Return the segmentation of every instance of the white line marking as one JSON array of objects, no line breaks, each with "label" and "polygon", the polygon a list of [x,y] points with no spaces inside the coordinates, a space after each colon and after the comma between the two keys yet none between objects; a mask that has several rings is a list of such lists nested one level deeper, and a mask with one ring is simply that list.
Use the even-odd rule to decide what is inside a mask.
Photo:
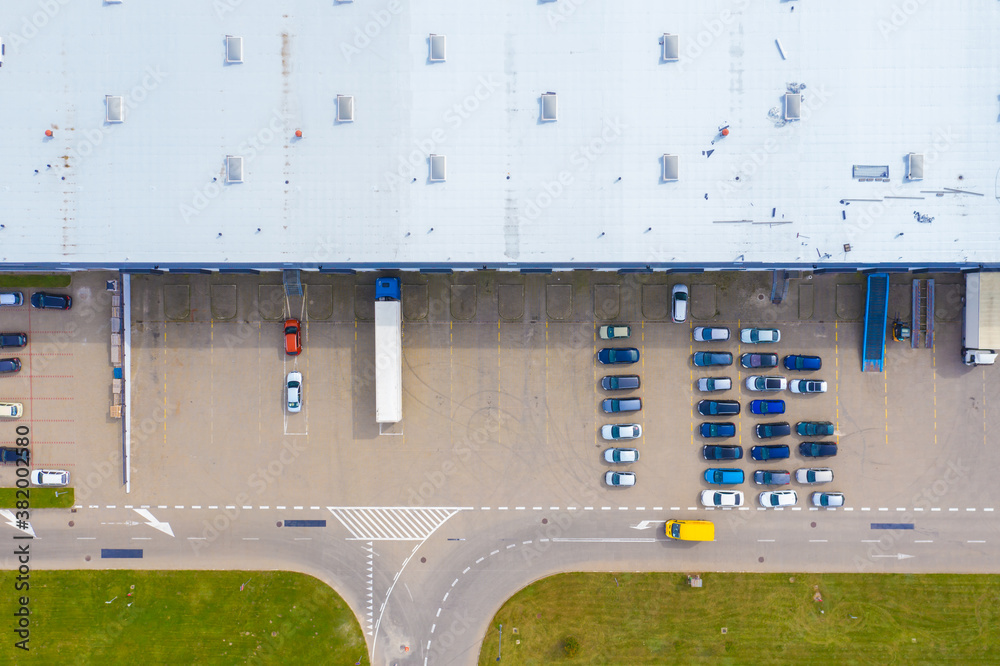
[{"label": "white line marking", "polygon": [[691,506],[687,507],[687,510],[697,510],[697,507],[689,507]]},{"label": "white line marking", "polygon": [[801,507],[791,507],[791,510],[794,511],[801,511]]},{"label": "white line marking", "polygon": [[589,511],[594,510],[594,507],[590,506],[591,507],[584,507],[584,511],[585,510]]},{"label": "white line marking", "polygon": [[251,506],[243,506],[242,508],[245,510],[251,510],[254,508]]},{"label": "white line marking", "polygon": [[636,507],[636,510],[639,511],[645,511],[645,507]]},{"label": "white line marking", "polygon": [[146,509],[150,508],[150,505],[140,505],[140,508],[146,508]]},{"label": "white line marking", "polygon": [[568,512],[569,511],[573,511],[577,509],[577,507],[567,507]]},{"label": "white line marking", "polygon": [[481,507],[481,510],[486,511],[491,509],[491,507]]},{"label": "white line marking", "polygon": [[320,510],[321,508],[322,507],[316,506],[310,506],[310,510]]},{"label": "white line marking", "polygon": [[492,551],[490,554],[490,556],[492,556],[500,552],[498,548],[497,550]]},{"label": "white line marking", "polygon": [[880,543],[881,540],[880,539],[877,539],[873,540],[861,540],[862,543]]},{"label": "white line marking", "polygon": [[601,511],[606,511],[611,510],[611,507],[608,507],[606,506],[601,508],[603,510]]},{"label": "white line marking", "polygon": [[464,574],[468,572],[471,568],[472,567],[466,567],[463,571],[462,573]]},{"label": "white line marking", "polygon": [[97,538],[95,537],[77,537],[78,540],[94,540]]},{"label": "white line marking", "polygon": [[303,506],[294,506],[293,509],[296,510],[303,510]]},{"label": "white line marking", "polygon": [[540,538],[540,542],[547,542],[550,540],[546,538],[542,538],[541,540]]},{"label": "white line marking", "polygon": [[542,510],[542,507],[540,506],[536,506],[531,509],[538,511],[536,510]]},{"label": "white line marking", "polygon": [[506,506],[502,507],[498,507],[498,510],[503,511],[509,510],[508,509],[508,507],[504,507]]},{"label": "white line marking", "polygon": [[557,511],[561,509],[558,507],[550,507],[549,511]]},{"label": "white line marking", "polygon": [[261,510],[267,510],[271,507],[267,506],[259,506],[261,507],[257,507]]},{"label": "white line marking", "polygon": [[931,508],[932,513],[933,512],[938,512],[942,510],[939,508]]},{"label": "white line marking", "polygon": [[680,507],[670,507],[670,510],[673,511],[679,511],[680,509]]},{"label": "white line marking", "polygon": [[852,507],[843,507],[843,510],[846,511],[852,511],[855,509]]},{"label": "white line marking", "polygon": [[750,507],[739,507],[739,510],[742,511],[746,511],[750,510]]},{"label": "white line marking", "polygon": [[295,537],[294,540],[312,540],[311,538],[307,537]]},{"label": "white line marking", "polygon": [[132,540],[151,540],[151,537],[131,537]]},{"label": "white line marking", "polygon": [[[451,585],[453,587],[456,585],[459,579],[457,578],[456,578]],[[447,595],[447,593],[445,597],[446,599]]]},{"label": "white line marking", "polygon": [[259,540],[259,538],[255,537],[245,537],[241,539],[244,540]]},{"label": "white line marking", "polygon": [[995,510],[992,508],[984,508],[983,511],[988,512],[992,512]]},{"label": "white line marking", "polygon": [[206,537],[187,537],[188,540],[206,540]]},{"label": "white line marking", "polygon": [[107,505],[106,508],[109,509],[114,509],[117,507],[114,505]]},{"label": "white line marking", "polygon": [[[232,505],[228,505],[227,504],[226,509],[236,509],[236,507]],[[166,508],[168,507],[162,506],[158,508]]]},{"label": "white line marking", "polygon": [[431,640],[428,640],[426,648],[426,649],[430,650],[429,649],[431,645]]},{"label": "white line marking", "polygon": [[914,543],[933,543],[933,540],[915,540]]},{"label": "white line marking", "polygon": [[957,512],[958,510],[958,508],[949,508],[949,512]]},{"label": "white line marking", "polygon": [[984,540],[970,540],[966,542],[969,543],[986,543],[986,541]]},{"label": "white line marking", "polygon": [[532,543],[532,541],[524,541],[523,540],[522,545],[528,545]]},{"label": "white line marking", "polygon": [[184,509],[184,506],[182,505],[177,505],[173,507],[176,509]]},{"label": "white line marking", "polygon": [[624,538],[598,537],[588,538],[584,537],[582,538],[553,538],[552,542],[561,542],[582,543],[586,542],[609,543],[648,543],[657,542],[656,538]]},{"label": "white line marking", "polygon": [[756,541],[761,542],[775,542],[775,540],[773,539],[759,539]]},{"label": "white line marking", "polygon": [[870,511],[870,508],[868,507],[865,507],[861,508],[861,511]]},{"label": "white line marking", "polygon": [[133,505],[124,505],[124,508],[127,509],[132,509],[133,507]]},{"label": "white line marking", "polygon": [[525,507],[523,506],[519,506],[521,507],[515,507],[515,510],[521,511],[525,510]]},{"label": "white line marking", "polygon": [[915,507],[913,510],[916,512],[922,512],[924,509],[921,507]]},{"label": "white line marking", "polygon": [[[281,505],[275,507],[278,510],[285,510],[286,508],[286,506],[279,506]],[[229,508],[236,508],[234,507],[226,507]]]},{"label": "white line marking", "polygon": [[827,540],[823,539],[821,540],[809,540],[810,543],[827,543]]},{"label": "white line marking", "polygon": [[478,564],[482,562],[485,558],[486,557],[481,557],[477,559],[475,563]]},{"label": "white line marking", "polygon": [[[193,505],[191,508],[193,509],[200,510],[202,507],[199,505]],[[129,508],[131,507],[127,507],[125,508]]]},{"label": "white line marking", "polygon": [[974,508],[967,508],[966,511],[969,512],[974,512],[977,510]]},{"label": "white line marking", "polygon": [[516,544],[510,544],[506,546],[506,549],[510,549],[511,548],[516,547]]},{"label": "white line marking", "polygon": [[619,507],[617,508],[621,511],[627,511],[628,509],[628,507]]},{"label": "white line marking", "polygon": [[653,510],[656,511],[662,511],[663,509],[663,507],[653,507]]},{"label": "white line marking", "polygon": [[886,507],[880,507],[879,506],[878,511],[888,511],[888,508]]},{"label": "white line marking", "polygon": [[[158,508],[162,509],[166,509],[169,507],[166,505],[158,505]],[[236,508],[234,507],[226,507],[229,508]]]},{"label": "white line marking", "polygon": [[897,507],[896,510],[898,512],[904,512],[908,509],[904,508],[901,508]]}]

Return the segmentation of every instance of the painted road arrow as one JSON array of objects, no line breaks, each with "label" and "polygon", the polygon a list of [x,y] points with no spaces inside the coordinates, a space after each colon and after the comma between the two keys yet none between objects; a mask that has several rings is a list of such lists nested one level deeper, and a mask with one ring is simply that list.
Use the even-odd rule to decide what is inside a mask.
[{"label": "painted road arrow", "polygon": [[147,521],[146,524],[172,537],[175,536],[168,522],[161,522],[152,515],[149,510],[143,509],[132,509]]},{"label": "painted road arrow", "polygon": [[18,527],[18,521],[12,511],[4,509],[5,510],[0,510],[0,514],[7,522],[10,526],[34,537],[36,537],[35,533],[29,522],[24,522],[25,527]]},{"label": "painted road arrow", "polygon": [[899,560],[916,557],[915,556],[901,553],[893,555],[872,555],[873,558],[894,558]]},{"label": "painted road arrow", "polygon": [[651,528],[655,526],[659,523],[664,521],[644,520],[637,525],[633,525],[629,526],[633,529],[643,530]]}]

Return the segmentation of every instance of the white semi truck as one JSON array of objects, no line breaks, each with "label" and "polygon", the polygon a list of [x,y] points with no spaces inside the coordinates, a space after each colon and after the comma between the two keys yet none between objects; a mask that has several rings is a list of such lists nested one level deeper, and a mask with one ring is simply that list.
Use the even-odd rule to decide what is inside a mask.
[{"label": "white semi truck", "polygon": [[380,424],[390,424],[399,422],[402,418],[401,353],[401,291],[399,278],[378,278],[375,287],[375,338],[376,422]]},{"label": "white semi truck", "polygon": [[965,365],[994,365],[997,358],[997,349],[1000,349],[1000,273],[989,273],[971,272],[966,274],[966,290],[964,302],[962,355]]}]

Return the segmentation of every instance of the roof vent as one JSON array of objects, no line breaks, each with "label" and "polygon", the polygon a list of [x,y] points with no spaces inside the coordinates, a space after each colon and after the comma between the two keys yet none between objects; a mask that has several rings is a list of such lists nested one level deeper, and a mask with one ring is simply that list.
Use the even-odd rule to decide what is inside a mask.
[{"label": "roof vent", "polygon": [[661,40],[662,48],[662,60],[665,62],[674,62],[679,60],[679,36],[674,34],[664,33]]},{"label": "roof vent", "polygon": [[354,122],[354,97],[352,96],[337,95],[337,111],[336,118],[338,122]]},{"label": "roof vent", "polygon": [[444,62],[446,59],[446,35],[429,34],[429,62]]},{"label": "roof vent", "polygon": [[922,180],[924,175],[924,155],[916,153],[909,153],[907,161],[907,180]]},{"label": "roof vent", "polygon": [[541,96],[541,121],[556,121],[558,118],[557,94],[553,92],[547,92]]},{"label": "roof vent", "polygon": [[124,122],[125,109],[123,96],[116,96],[106,95],[106,122],[111,123],[120,123]]},{"label": "roof vent", "polygon": [[429,156],[430,170],[429,179],[432,182],[441,182],[446,180],[446,156],[433,154]]},{"label": "roof vent", "polygon": [[244,38],[226,35],[226,58],[225,62],[228,64],[235,64],[243,62],[243,39]]},{"label": "roof vent", "polygon": [[664,182],[673,182],[679,180],[679,156],[672,154],[664,154],[662,160],[662,178]]},{"label": "roof vent", "polygon": [[226,183],[243,183],[243,166],[244,158],[240,156],[227,156],[226,161]]}]

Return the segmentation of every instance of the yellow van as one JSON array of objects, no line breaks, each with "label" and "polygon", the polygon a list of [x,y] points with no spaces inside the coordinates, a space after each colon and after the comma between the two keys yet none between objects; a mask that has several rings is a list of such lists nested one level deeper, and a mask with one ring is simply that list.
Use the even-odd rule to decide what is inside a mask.
[{"label": "yellow van", "polygon": [[665,529],[666,536],[673,539],[692,541],[714,541],[714,525],[711,521],[697,520],[670,520],[666,522]]}]

